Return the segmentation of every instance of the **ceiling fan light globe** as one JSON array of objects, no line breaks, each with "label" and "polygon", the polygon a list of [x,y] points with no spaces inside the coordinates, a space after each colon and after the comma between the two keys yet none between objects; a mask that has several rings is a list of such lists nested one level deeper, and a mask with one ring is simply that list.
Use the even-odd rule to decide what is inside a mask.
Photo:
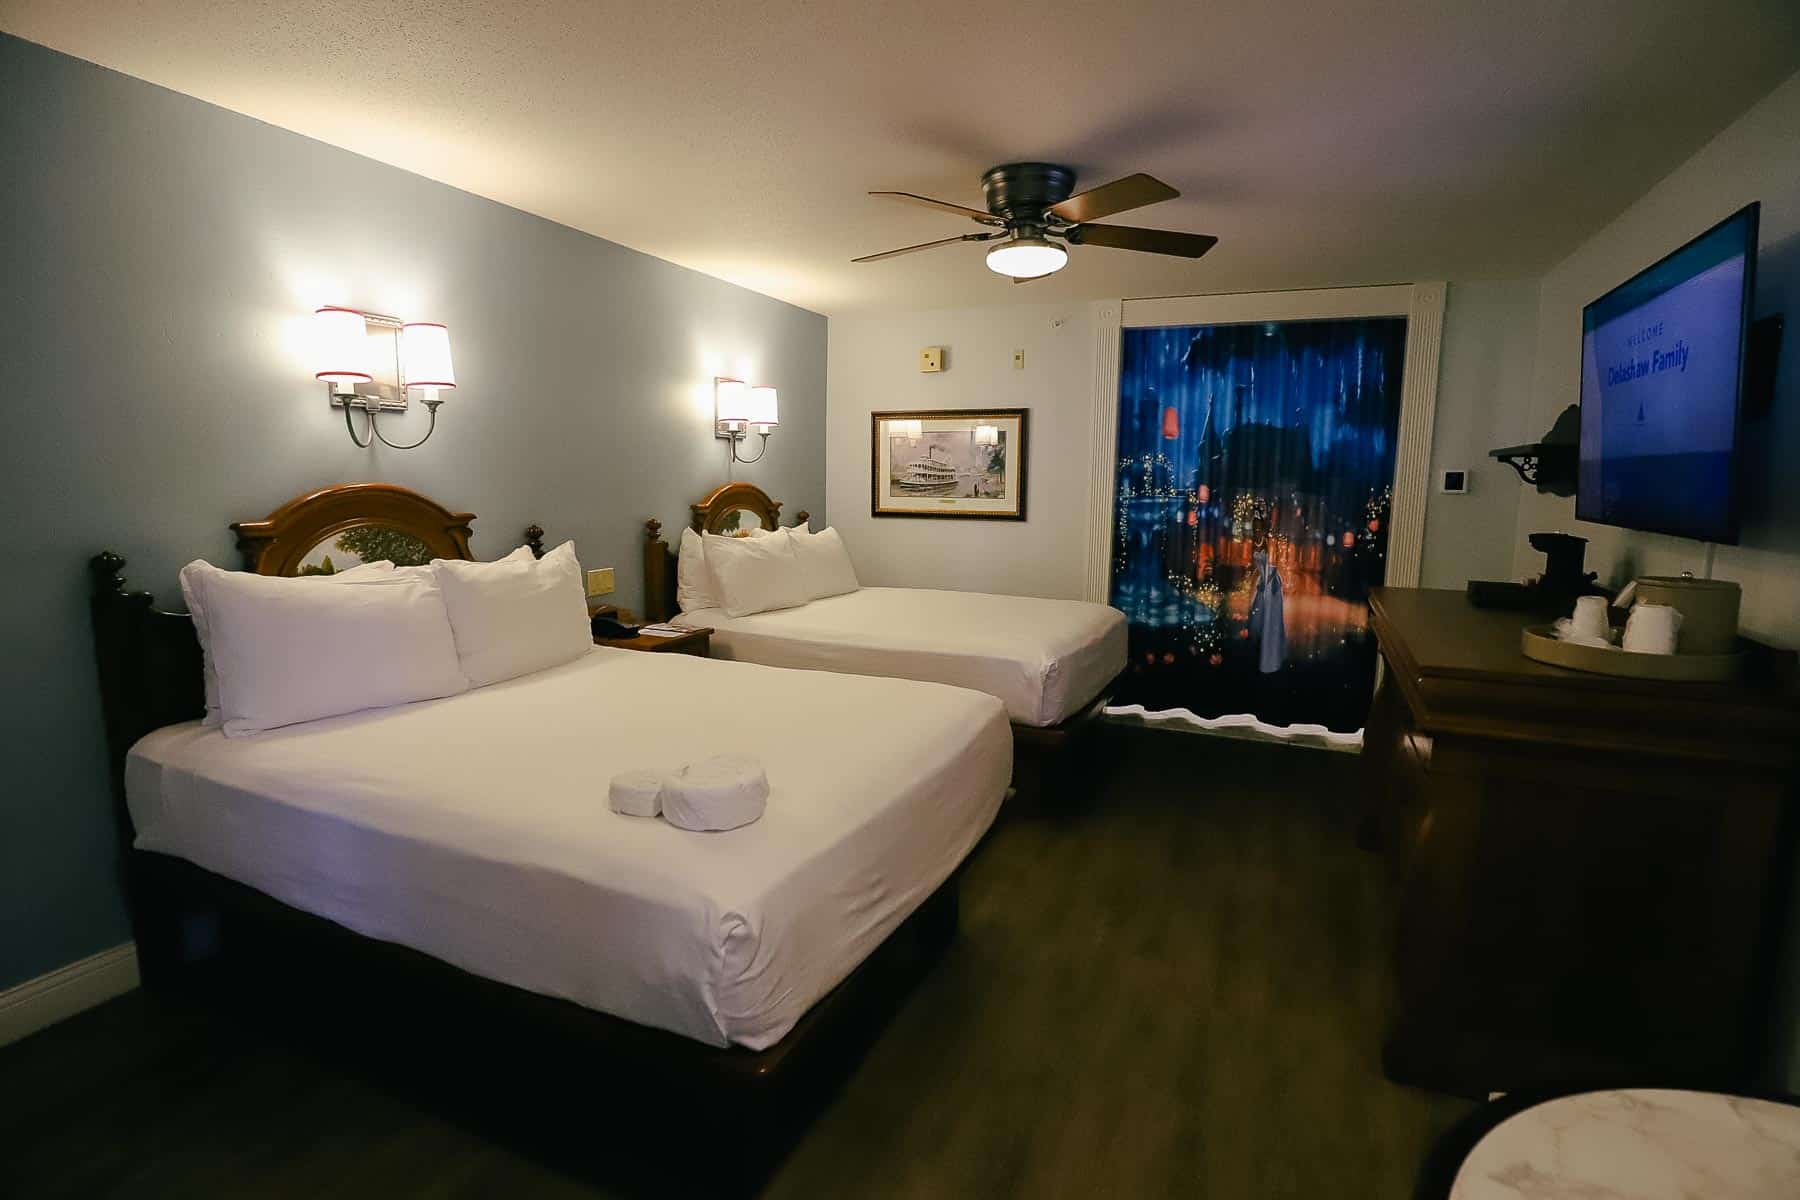
[{"label": "ceiling fan light globe", "polygon": [[1062,247],[1038,237],[1017,237],[997,244],[988,251],[986,261],[988,268],[997,273],[1017,279],[1037,278],[1053,273],[1067,264],[1068,252]]}]

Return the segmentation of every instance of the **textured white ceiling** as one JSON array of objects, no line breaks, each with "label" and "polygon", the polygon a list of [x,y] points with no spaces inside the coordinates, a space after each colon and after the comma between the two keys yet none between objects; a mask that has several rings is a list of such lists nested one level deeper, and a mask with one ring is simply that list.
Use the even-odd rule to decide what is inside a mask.
[{"label": "textured white ceiling", "polygon": [[[1800,64],[1800,5],[1788,0],[1361,1],[968,4],[965,0],[857,4],[784,0],[762,3],[411,0],[0,0],[0,29],[822,312],[1527,274],[1549,265]],[[1087,246],[1053,279],[1016,287],[985,270],[979,246],[955,246],[876,264],[850,265],[852,256],[975,229],[959,219],[864,196],[872,188],[904,189],[980,206],[978,175],[992,163],[1031,157],[1068,163],[1086,186],[1141,169],[1174,184],[1182,198],[1112,220],[1217,234],[1222,244],[1197,263]]]}]

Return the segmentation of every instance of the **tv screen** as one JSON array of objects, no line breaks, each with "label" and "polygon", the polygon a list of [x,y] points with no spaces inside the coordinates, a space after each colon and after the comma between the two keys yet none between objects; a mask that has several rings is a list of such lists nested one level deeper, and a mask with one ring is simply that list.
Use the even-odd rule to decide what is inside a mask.
[{"label": "tv screen", "polygon": [[1754,280],[1759,208],[1754,202],[1585,307],[1583,316],[1579,467],[1576,516],[1583,520],[1710,541],[1736,543],[1738,535],[1738,452],[1740,400]]}]

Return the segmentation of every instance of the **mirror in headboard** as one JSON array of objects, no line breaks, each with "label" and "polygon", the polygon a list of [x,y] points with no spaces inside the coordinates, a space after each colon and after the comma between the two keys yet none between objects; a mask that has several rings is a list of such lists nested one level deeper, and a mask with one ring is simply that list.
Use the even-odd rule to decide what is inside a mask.
[{"label": "mirror in headboard", "polygon": [[744,536],[753,531],[767,528],[763,523],[761,515],[747,508],[729,509],[721,515],[716,532],[727,536]]},{"label": "mirror in headboard", "polygon": [[[772,531],[780,527],[781,504],[753,484],[739,481],[720,485],[691,507],[691,526],[696,532],[745,537],[757,529]],[[644,554],[644,616],[651,621],[666,621],[677,613],[677,550],[661,539],[662,522],[652,518],[646,522],[646,540]],[[811,516],[803,509],[796,514],[796,527],[805,528]]]},{"label": "mirror in headboard", "polygon": [[716,488],[704,498],[691,506],[693,527],[697,532],[744,536],[756,529],[774,530],[779,527],[779,516],[782,505],[753,484],[733,481]]}]

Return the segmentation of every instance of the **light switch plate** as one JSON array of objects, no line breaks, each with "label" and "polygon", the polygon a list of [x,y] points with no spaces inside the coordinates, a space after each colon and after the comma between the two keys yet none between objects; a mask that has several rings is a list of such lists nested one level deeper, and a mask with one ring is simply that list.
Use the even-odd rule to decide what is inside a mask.
[{"label": "light switch plate", "polygon": [[920,352],[920,371],[928,373],[942,372],[943,368],[944,354],[943,347],[924,347]]},{"label": "light switch plate", "polygon": [[1016,369],[1023,369],[1025,364],[1025,351],[1022,349],[1016,349],[1013,353],[1013,367]]},{"label": "light switch plate", "polygon": [[586,572],[586,594],[591,597],[609,594],[615,590],[614,569],[609,567],[590,570]]},{"label": "light switch plate", "polygon": [[1440,478],[1440,491],[1445,494],[1465,494],[1468,490],[1468,473],[1466,469],[1444,469]]}]

